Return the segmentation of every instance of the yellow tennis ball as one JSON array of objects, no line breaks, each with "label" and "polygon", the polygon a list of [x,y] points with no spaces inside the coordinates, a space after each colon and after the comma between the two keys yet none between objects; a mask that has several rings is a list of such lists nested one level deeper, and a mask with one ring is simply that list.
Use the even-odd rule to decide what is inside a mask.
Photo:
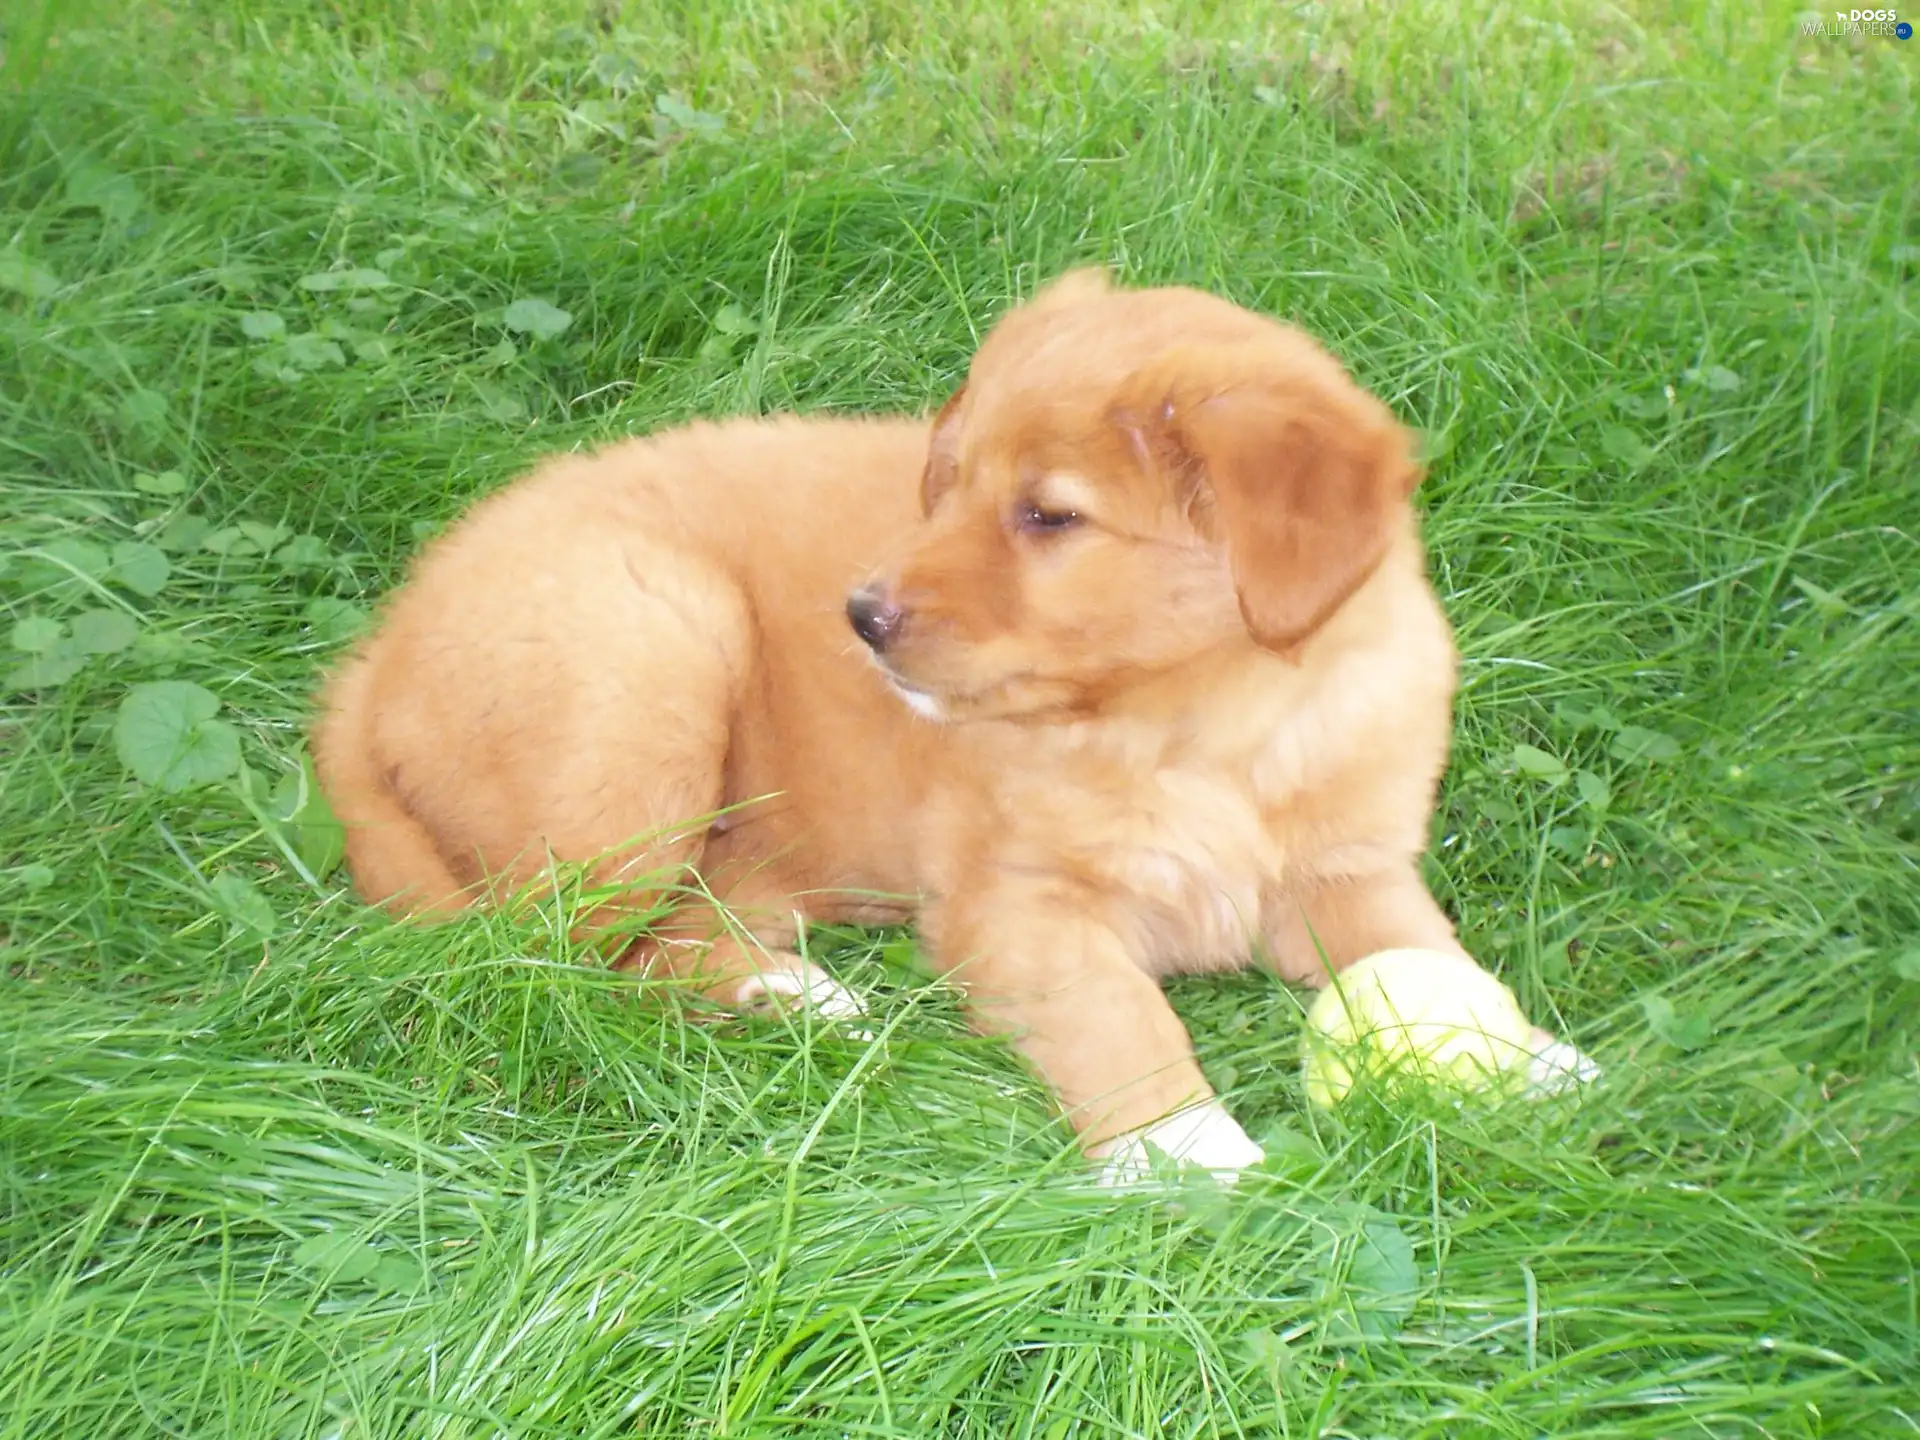
[{"label": "yellow tennis ball", "polygon": [[1483,1087],[1525,1063],[1534,1049],[1534,1031],[1509,988],[1466,957],[1452,952],[1397,948],[1368,955],[1338,974],[1307,1011],[1305,1078],[1310,1102],[1327,1107],[1343,1098],[1362,1074],[1410,1073],[1439,1084],[1460,1088]]}]

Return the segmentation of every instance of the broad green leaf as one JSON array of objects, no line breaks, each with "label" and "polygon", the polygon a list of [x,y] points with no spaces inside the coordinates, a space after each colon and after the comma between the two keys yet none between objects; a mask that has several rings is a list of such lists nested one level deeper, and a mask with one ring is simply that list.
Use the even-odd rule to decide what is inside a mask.
[{"label": "broad green leaf", "polygon": [[[1336,1273],[1327,1276],[1332,1290],[1348,1303],[1361,1340],[1391,1340],[1412,1310],[1418,1293],[1419,1275],[1411,1242],[1391,1215],[1363,1206],[1367,1219],[1337,1247],[1345,1256],[1344,1276]],[[1338,1257],[1330,1255],[1330,1262],[1338,1264]]]},{"label": "broad green leaf", "polygon": [[153,536],[152,542],[155,547],[165,552],[181,553],[199,548],[212,529],[210,522],[203,516],[188,514],[178,516],[171,520]]},{"label": "broad green leaf", "polygon": [[338,367],[346,365],[346,355],[339,343],[310,332],[289,337],[282,348],[287,362],[298,370],[313,371],[329,366]]},{"label": "broad green leaf", "polygon": [[1730,393],[1739,389],[1743,382],[1737,373],[1723,366],[1716,365],[1700,369],[1688,369],[1684,374],[1684,378],[1691,382],[1700,384],[1709,390],[1718,393]]},{"label": "broad green leaf", "polygon": [[334,1233],[324,1233],[310,1238],[299,1245],[293,1253],[293,1260],[302,1267],[319,1273],[329,1280],[349,1283],[365,1279],[372,1275],[380,1263],[381,1254],[365,1241],[354,1236]]},{"label": "broad green leaf", "polygon": [[489,418],[501,424],[514,424],[524,420],[528,412],[526,404],[521,398],[502,386],[483,379],[475,379],[470,382]]},{"label": "broad green leaf", "polygon": [[240,324],[243,334],[250,339],[264,341],[278,340],[286,336],[287,328],[285,320],[274,311],[252,311],[240,315]]},{"label": "broad green leaf", "polygon": [[[1204,1231],[1215,1236],[1223,1235],[1232,1224],[1234,1211],[1226,1189],[1213,1173],[1197,1166],[1168,1162],[1166,1167],[1179,1196],[1173,1203],[1184,1217]],[[1158,1159],[1157,1148],[1148,1142],[1149,1153]],[[537,1072],[528,1079],[537,1082]]]},{"label": "broad green leaf", "polygon": [[518,348],[511,339],[504,337],[480,357],[480,365],[490,369],[496,369],[512,363],[518,358],[519,353]]},{"label": "broad green leaf", "polygon": [[387,1253],[380,1256],[369,1278],[378,1289],[399,1294],[413,1294],[424,1288],[427,1282],[427,1275],[423,1265],[408,1253]]},{"label": "broad green leaf", "polygon": [[1892,969],[1897,976],[1904,980],[1920,983],[1920,946],[1914,946],[1897,955],[1892,963]]},{"label": "broad green leaf", "polygon": [[323,880],[343,861],[345,850],[345,830],[335,815],[321,787],[310,756],[302,754],[300,771],[283,775],[264,808],[283,824],[291,847],[316,880]]},{"label": "broad green leaf", "polygon": [[509,330],[532,335],[540,339],[556,338],[570,327],[574,316],[542,299],[529,297],[517,300],[508,305],[502,315],[502,322]]},{"label": "broad green leaf", "polygon": [[748,315],[738,303],[728,303],[715,314],[713,321],[714,328],[725,334],[736,335],[756,332],[759,328],[759,322]]},{"label": "broad green leaf", "polygon": [[640,83],[640,69],[630,57],[613,52],[603,52],[596,56],[589,68],[596,80],[612,89],[623,92],[634,88]]},{"label": "broad green leaf", "polygon": [[1562,825],[1551,827],[1547,837],[1549,847],[1570,859],[1577,859],[1584,855],[1588,848],[1589,836],[1587,831],[1577,826]]},{"label": "broad green leaf", "polygon": [[725,129],[725,121],[721,116],[696,109],[679,96],[669,93],[655,96],[654,109],[681,131],[717,134]]},{"label": "broad green leaf", "polygon": [[1550,753],[1528,744],[1517,744],[1512,751],[1512,758],[1515,768],[1521,773],[1541,779],[1552,785],[1557,785],[1565,781],[1569,772],[1564,762]]},{"label": "broad green leaf", "polygon": [[1609,707],[1603,704],[1587,705],[1569,700],[1562,700],[1555,703],[1553,710],[1554,717],[1559,723],[1569,726],[1577,733],[1592,729],[1607,731],[1617,730],[1621,723],[1616,713]]},{"label": "broad green leaf", "polygon": [[1665,415],[1669,408],[1665,395],[1636,395],[1621,391],[1613,396],[1613,402],[1618,409],[1645,419],[1654,419]]},{"label": "broad green leaf", "polygon": [[1604,454],[1635,469],[1642,467],[1652,459],[1652,452],[1640,437],[1631,430],[1621,426],[1608,426],[1603,429],[1600,439],[1600,448]]},{"label": "broad green leaf", "polygon": [[296,535],[275,552],[273,557],[276,563],[289,570],[320,568],[330,563],[332,556],[325,543],[319,537],[309,534]]},{"label": "broad green leaf", "polygon": [[176,468],[155,473],[137,472],[132,482],[134,488],[142,493],[160,496],[171,496],[183,493],[187,489],[185,476]]},{"label": "broad green leaf", "polygon": [[364,609],[353,602],[335,597],[318,597],[308,604],[303,617],[322,643],[337,643],[351,638],[363,628],[367,617]]},{"label": "broad green leaf", "polygon": [[370,364],[384,363],[392,358],[391,344],[382,336],[356,338],[351,344],[355,357],[363,363]]},{"label": "broad green leaf", "polygon": [[44,889],[53,884],[57,877],[53,868],[41,862],[32,862],[14,869],[11,873],[16,883],[30,891],[36,891]]},{"label": "broad green leaf", "polygon": [[291,532],[287,526],[247,520],[237,521],[237,527],[244,536],[253,543],[257,551],[264,554],[273,550],[287,539]]},{"label": "broad green leaf", "polygon": [[72,622],[72,637],[75,648],[83,654],[111,654],[127,649],[137,637],[139,630],[138,622],[124,611],[100,608],[88,610],[75,616]]},{"label": "broad green leaf", "polygon": [[209,553],[225,557],[251,556],[259,553],[259,548],[238,525],[230,525],[206,534],[200,542],[200,548]]},{"label": "broad green leaf", "polygon": [[1605,780],[1593,772],[1584,769],[1576,772],[1574,778],[1577,791],[1583,803],[1596,811],[1603,812],[1609,808],[1612,794]]},{"label": "broad green leaf", "polygon": [[216,907],[221,914],[240,927],[264,937],[270,936],[277,927],[277,917],[270,902],[245,876],[233,871],[226,871],[215,877],[210,887]]},{"label": "broad green leaf", "polygon": [[164,587],[171,574],[171,565],[164,551],[158,545],[142,541],[124,541],[114,544],[107,578],[144,597],[151,598]]},{"label": "broad green leaf", "polygon": [[96,579],[104,577],[111,567],[112,561],[110,553],[103,547],[92,542],[70,538],[61,538],[40,547],[42,554],[62,569],[74,571]]},{"label": "broad green leaf", "polygon": [[1262,1131],[1257,1139],[1265,1155],[1256,1168],[1267,1173],[1296,1178],[1319,1171],[1327,1160],[1321,1146],[1309,1136],[1292,1126],[1277,1122]]},{"label": "broad green leaf", "polygon": [[1644,727],[1626,726],[1617,733],[1610,747],[1610,753],[1614,758],[1629,762],[1667,762],[1679,757],[1681,750],[1679,743],[1670,736]]},{"label": "broad green leaf", "polygon": [[1263,1327],[1243,1332],[1237,1339],[1241,1357],[1245,1363],[1264,1372],[1283,1373],[1291,1369],[1295,1358],[1291,1348],[1284,1339],[1271,1328]]},{"label": "broad green leaf", "polygon": [[170,674],[189,659],[206,657],[210,648],[198,641],[190,639],[174,631],[159,631],[144,628],[137,638],[132,650],[132,657],[135,662],[155,670],[164,675]]},{"label": "broad green leaf", "polygon": [[63,684],[82,668],[86,657],[75,648],[70,640],[64,638],[48,651],[31,655],[22,663],[9,670],[0,681],[0,691],[9,692],[49,689]]},{"label": "broad green leaf", "polygon": [[231,726],[214,718],[221,706],[218,698],[201,686],[185,681],[164,680],[135,686],[121,702],[115,726],[115,747],[123,764],[144,783],[166,791],[179,791],[224,779],[235,772],[240,762],[239,736]]},{"label": "broad green leaf", "polygon": [[338,291],[357,291],[386,288],[394,284],[383,270],[369,267],[355,267],[311,274],[301,277],[296,283],[302,289],[315,293],[326,293]]},{"label": "broad green leaf", "polygon": [[1711,1039],[1713,1028],[1712,1021],[1703,1015],[1683,1016],[1668,998],[1657,993],[1640,996],[1640,1003],[1651,1030],[1661,1039],[1684,1051],[1698,1050]]},{"label": "broad green leaf", "polygon": [[[625,143],[630,139],[629,128],[622,118],[627,109],[618,98],[594,97],[579,101],[570,110],[571,117],[584,126],[604,132]],[[586,151],[596,171],[605,167],[604,158]]]},{"label": "broad green leaf", "polygon": [[0,289],[20,294],[30,299],[46,299],[57,293],[61,287],[61,281],[52,272],[33,262],[14,247],[0,248]]},{"label": "broad green leaf", "polygon": [[103,217],[116,224],[124,224],[138,214],[143,199],[136,184],[128,177],[96,163],[82,162],[67,174],[65,190],[67,206],[74,208],[91,208],[99,211]]},{"label": "broad green leaf", "polygon": [[1552,712],[1555,721],[1578,732],[1592,727],[1594,723],[1590,709],[1582,704],[1569,700],[1563,699],[1555,702]]},{"label": "broad green leaf", "polygon": [[900,935],[885,941],[879,949],[879,959],[887,968],[907,975],[931,977],[934,972],[911,935]]},{"label": "broad green leaf", "polygon": [[275,789],[269,784],[267,776],[248,765],[243,756],[233,781],[245,804],[269,822],[276,821],[272,797]]},{"label": "broad green leaf", "polygon": [[19,621],[12,627],[10,642],[14,650],[35,655],[47,653],[53,649],[65,632],[65,626],[57,619],[40,616],[30,616]]},{"label": "broad green leaf", "polygon": [[132,429],[151,432],[163,425],[169,416],[170,404],[166,396],[160,392],[142,387],[130,391],[122,398],[119,409],[123,422]]}]

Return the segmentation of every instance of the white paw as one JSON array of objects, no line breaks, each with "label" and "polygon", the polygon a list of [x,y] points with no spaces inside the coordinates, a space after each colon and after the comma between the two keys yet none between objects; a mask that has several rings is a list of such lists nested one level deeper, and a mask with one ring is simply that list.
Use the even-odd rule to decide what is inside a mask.
[{"label": "white paw", "polygon": [[1535,1048],[1525,1067],[1528,1091],[1537,1094],[1555,1094],[1598,1079],[1602,1071],[1596,1061],[1567,1042],[1555,1039],[1545,1030],[1535,1030],[1531,1038]]},{"label": "white paw", "polygon": [[804,962],[800,971],[781,970],[758,973],[740,982],[735,992],[734,1007],[742,1012],[769,1016],[805,1008],[826,1019],[847,1019],[866,1014],[866,1007],[856,994],[840,984],[819,967]]},{"label": "white paw", "polygon": [[1215,1099],[1186,1110],[1118,1140],[1108,1154],[1099,1177],[1101,1185],[1114,1186],[1134,1183],[1151,1176],[1155,1152],[1173,1161],[1195,1165],[1212,1172],[1223,1184],[1235,1183],[1240,1170],[1264,1160],[1264,1152]]}]

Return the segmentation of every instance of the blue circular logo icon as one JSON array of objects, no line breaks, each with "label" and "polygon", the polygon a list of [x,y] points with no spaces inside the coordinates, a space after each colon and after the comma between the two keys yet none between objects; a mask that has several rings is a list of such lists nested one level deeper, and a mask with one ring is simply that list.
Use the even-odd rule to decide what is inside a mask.
[{"label": "blue circular logo icon", "polygon": [[1903,41],[1912,37],[1913,27],[1910,23],[1903,21],[1895,25],[1894,33],[1897,38]]}]

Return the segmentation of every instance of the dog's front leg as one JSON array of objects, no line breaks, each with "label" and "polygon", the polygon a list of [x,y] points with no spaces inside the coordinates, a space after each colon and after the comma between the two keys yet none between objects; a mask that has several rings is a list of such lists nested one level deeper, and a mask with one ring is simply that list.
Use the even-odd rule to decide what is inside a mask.
[{"label": "dog's front leg", "polygon": [[1361,957],[1382,949],[1408,947],[1449,951],[1471,958],[1458,940],[1454,926],[1426,886],[1412,861],[1372,874],[1328,879],[1300,888],[1274,906],[1268,925],[1266,963],[1285,980],[1319,986]]},{"label": "dog's front leg", "polygon": [[1264,1155],[1220,1104],[1198,1067],[1188,1034],[1155,980],[1138,965],[1118,933],[1065,898],[1017,886],[993,889],[935,908],[924,927],[939,963],[966,996],[975,1028],[1008,1037],[1057,1095],[1090,1157],[1106,1161],[1103,1176],[1110,1182],[1128,1181],[1149,1172],[1151,1149],[1231,1177]]}]

